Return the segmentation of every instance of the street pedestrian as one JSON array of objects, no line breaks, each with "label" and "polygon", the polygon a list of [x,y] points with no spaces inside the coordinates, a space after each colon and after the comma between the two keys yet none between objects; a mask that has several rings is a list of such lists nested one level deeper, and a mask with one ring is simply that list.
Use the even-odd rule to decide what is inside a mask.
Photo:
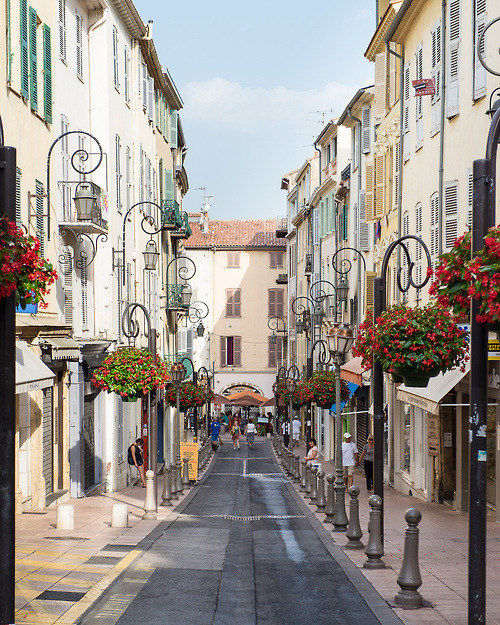
[{"label": "street pedestrian", "polygon": [[245,429],[245,434],[250,448],[252,447],[254,442],[256,429],[253,419],[250,419]]},{"label": "street pedestrian", "polygon": [[231,432],[233,444],[233,449],[240,449],[240,445],[239,440],[241,432],[241,429],[239,421],[236,417],[233,422],[233,425],[231,429]]},{"label": "street pedestrian", "polygon": [[223,432],[224,433],[226,433],[230,428],[230,422],[229,413],[225,413],[222,417],[223,427],[224,427]]},{"label": "street pedestrian", "polygon": [[344,441],[342,444],[342,456],[343,472],[346,489],[347,490],[352,486],[353,482],[354,469],[359,466],[359,461],[358,450],[356,444],[352,442],[350,433],[346,432],[344,435]]},{"label": "street pedestrian", "polygon": [[283,421],[281,428],[281,430],[283,438],[284,446],[288,448],[289,442],[289,436],[290,426],[288,421]]},{"label": "street pedestrian", "polygon": [[316,439],[315,438],[311,438],[310,440],[309,438],[309,449],[307,454],[305,457],[306,462],[310,463],[317,460],[318,455],[318,451]]},{"label": "street pedestrian", "polygon": [[212,423],[211,426],[211,438],[212,448],[214,452],[218,449],[218,445],[221,426],[216,417]]},{"label": "street pedestrian", "polygon": [[292,426],[293,446],[299,445],[300,438],[301,424],[298,416],[296,414],[292,423]]},{"label": "street pedestrian", "polygon": [[360,462],[364,460],[364,467],[366,482],[367,490],[370,494],[373,488],[373,467],[374,449],[373,436],[369,435],[360,457]]},{"label": "street pedestrian", "polygon": [[133,442],[128,449],[128,463],[131,465],[136,467],[139,473],[140,480],[144,488],[146,487],[145,472],[144,462],[143,457],[143,444],[144,442],[142,438],[137,438],[134,444]]}]

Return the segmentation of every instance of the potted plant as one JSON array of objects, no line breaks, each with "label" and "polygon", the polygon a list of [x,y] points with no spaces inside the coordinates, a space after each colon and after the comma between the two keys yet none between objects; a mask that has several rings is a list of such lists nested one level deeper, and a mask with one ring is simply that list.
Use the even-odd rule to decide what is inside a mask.
[{"label": "potted plant", "polygon": [[[191,382],[187,381],[179,385],[179,402],[180,410],[184,412],[190,408],[195,406],[199,407],[209,400],[213,397],[213,391],[202,386],[195,385]],[[176,398],[177,390],[175,385],[170,385],[165,392],[165,401],[172,406],[176,406]]]},{"label": "potted plant", "polygon": [[295,390],[290,399],[290,393],[286,388],[286,382],[284,379],[280,379],[278,385],[278,395],[287,406],[292,400],[292,406],[296,411],[313,399],[313,394],[306,380],[302,380],[298,382]]},{"label": "potted plant", "polygon": [[[326,409],[332,408],[336,401],[336,377],[334,371],[315,371],[308,382],[308,384],[313,395],[313,400],[318,407]],[[349,398],[349,389],[347,383],[341,379],[340,383],[341,397],[341,401],[347,401]]]},{"label": "potted plant", "polygon": [[118,349],[110,354],[99,368],[94,373],[92,383],[101,389],[119,394],[123,401],[134,401],[158,388],[163,388],[170,379],[168,365],[159,357],[155,358],[148,350],[131,347]]},{"label": "potted plant", "polygon": [[375,356],[379,359],[385,372],[400,375],[407,386],[427,387],[429,379],[440,372],[459,366],[463,367],[468,357],[468,347],[466,331],[459,327],[452,313],[434,303],[421,308],[412,308],[405,306],[391,306],[373,322],[369,320],[361,325],[353,352],[357,356],[362,356],[365,367]]},{"label": "potted plant", "polygon": [[57,279],[57,273],[50,262],[40,254],[40,243],[37,238],[25,233],[6,217],[2,217],[0,223],[0,297],[7,297],[16,289],[16,302],[23,310],[29,304],[37,304],[42,308],[47,307],[43,297],[48,294],[50,285]]}]

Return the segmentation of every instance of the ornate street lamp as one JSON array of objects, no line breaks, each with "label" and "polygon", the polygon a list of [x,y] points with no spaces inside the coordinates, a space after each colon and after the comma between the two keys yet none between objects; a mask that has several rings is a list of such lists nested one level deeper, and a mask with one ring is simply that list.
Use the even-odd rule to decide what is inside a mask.
[{"label": "ornate street lamp", "polygon": [[93,219],[96,210],[98,199],[97,195],[93,191],[91,183],[84,180],[77,185],[74,199],[77,216],[78,221],[85,221]]},{"label": "ornate street lamp", "polygon": [[176,492],[179,493],[183,490],[182,485],[180,441],[180,386],[186,375],[186,368],[182,362],[172,364],[170,374],[173,382],[176,388],[176,419],[174,431],[175,440],[174,442],[176,458],[175,461],[175,484]]},{"label": "ornate street lamp", "polygon": [[[284,319],[278,315],[274,315],[269,318],[267,323],[268,327],[272,330],[272,334],[269,338],[270,344],[275,345],[277,344],[277,333],[281,333],[286,334],[286,325]],[[283,328],[280,331],[280,321]]]},{"label": "ornate street lamp", "polygon": [[335,433],[336,444],[335,463],[335,513],[333,521],[335,527],[335,531],[344,532],[347,530],[348,519],[346,514],[345,505],[345,485],[343,475],[342,450],[342,429],[341,406],[341,388],[340,367],[345,355],[350,349],[354,340],[353,332],[348,323],[335,323],[329,332],[327,337],[329,350],[334,362],[335,372],[336,396]]},{"label": "ornate street lamp", "polygon": [[157,245],[153,239],[150,239],[147,244],[144,253],[143,251],[144,261],[144,267],[146,270],[153,271],[156,269],[157,262],[159,257],[159,253],[157,249]]},{"label": "ornate street lamp", "polygon": [[[366,272],[366,261],[362,253],[356,248],[346,246],[340,249],[333,255],[331,264],[334,270],[339,277],[337,279],[337,290],[339,301],[344,303],[348,301],[349,285],[347,276],[353,268],[353,262],[349,259],[344,257],[345,250],[349,250],[355,253],[362,262],[364,272]],[[357,320],[356,326],[359,326],[360,318],[360,297],[358,297]],[[361,290],[361,278],[358,272],[359,287]]]}]

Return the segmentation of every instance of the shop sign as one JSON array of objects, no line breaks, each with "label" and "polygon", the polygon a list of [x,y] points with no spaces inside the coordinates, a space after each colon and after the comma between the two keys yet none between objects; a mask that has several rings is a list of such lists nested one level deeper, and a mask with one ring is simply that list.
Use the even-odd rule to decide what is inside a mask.
[{"label": "shop sign", "polygon": [[188,476],[190,480],[197,481],[198,471],[198,443],[181,442],[180,445],[181,462],[184,457],[188,457]]},{"label": "shop sign", "polygon": [[428,414],[427,423],[428,450],[428,454],[431,456],[438,456],[439,444],[439,417],[435,415]]},{"label": "shop sign", "polygon": [[488,360],[500,360],[500,341],[497,339],[492,339],[488,341]]}]

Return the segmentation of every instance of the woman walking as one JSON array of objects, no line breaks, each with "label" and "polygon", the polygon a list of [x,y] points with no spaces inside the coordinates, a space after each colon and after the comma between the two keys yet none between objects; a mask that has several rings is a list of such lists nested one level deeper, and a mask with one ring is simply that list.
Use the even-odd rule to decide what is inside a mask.
[{"label": "woman walking", "polygon": [[231,432],[233,444],[233,449],[240,449],[240,445],[239,440],[241,432],[240,424],[238,419],[236,417],[233,422],[233,425],[231,429]]},{"label": "woman walking", "polygon": [[373,469],[374,447],[373,436],[369,434],[366,445],[365,443],[360,459],[360,463],[364,458],[364,468],[366,480],[367,491],[371,492],[373,488]]},{"label": "woman walking", "polygon": [[250,449],[253,445],[255,436],[256,428],[255,423],[254,425],[253,419],[250,419],[245,429],[245,433]]}]

